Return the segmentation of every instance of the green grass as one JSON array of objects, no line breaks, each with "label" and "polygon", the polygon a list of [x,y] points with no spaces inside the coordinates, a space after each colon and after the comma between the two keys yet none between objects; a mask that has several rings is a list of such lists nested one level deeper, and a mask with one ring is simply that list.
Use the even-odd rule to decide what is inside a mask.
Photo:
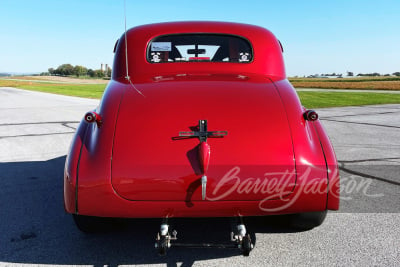
[{"label": "green grass", "polygon": [[67,85],[63,84],[61,85],[53,84],[48,86],[32,85],[24,85],[18,88],[30,90],[59,94],[63,95],[83,97],[90,98],[101,98],[106,86],[105,84],[93,84],[85,85],[81,84],[77,85]]},{"label": "green grass", "polygon": [[400,94],[371,93],[355,92],[309,92],[301,91],[297,92],[300,98],[303,105],[307,108],[339,107],[344,106],[357,106],[364,105],[387,104],[400,104]]},{"label": "green grass", "polygon": [[106,87],[106,84],[65,84],[49,83],[31,82],[27,82],[0,80],[0,86],[8,87],[12,87],[34,91],[46,92],[51,93],[72,96],[84,97],[89,98],[101,98],[102,95]]},{"label": "green grass", "polygon": [[[320,91],[316,92],[302,91],[297,92],[304,106],[308,108],[336,107],[345,106],[354,106],[380,104],[400,104],[400,94],[375,93],[365,92],[340,92],[338,89],[338,92],[324,92]],[[42,83],[30,82],[12,81],[0,79],[0,86],[6,86],[24,89],[28,90],[45,92],[65,95],[100,99],[106,86],[105,84],[72,84]]]}]

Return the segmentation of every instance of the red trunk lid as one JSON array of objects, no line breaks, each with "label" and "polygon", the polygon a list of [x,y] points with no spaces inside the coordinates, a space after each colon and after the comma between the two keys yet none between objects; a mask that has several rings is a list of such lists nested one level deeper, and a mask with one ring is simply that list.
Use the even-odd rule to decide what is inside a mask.
[{"label": "red trunk lid", "polygon": [[132,88],[127,90],[122,100],[115,132],[112,161],[112,184],[117,194],[128,200],[165,201],[202,201],[199,150],[199,138],[179,138],[179,132],[196,130],[199,120],[207,120],[209,131],[227,131],[227,135],[220,138],[208,138],[207,142],[210,148],[209,166],[207,171],[206,200],[222,201],[245,200],[259,200],[289,194],[294,188],[296,178],[292,142],[286,114],[278,93],[273,84],[266,79],[238,76],[183,75],[179,76],[156,77],[153,82],[135,85],[146,97],[141,96]]}]

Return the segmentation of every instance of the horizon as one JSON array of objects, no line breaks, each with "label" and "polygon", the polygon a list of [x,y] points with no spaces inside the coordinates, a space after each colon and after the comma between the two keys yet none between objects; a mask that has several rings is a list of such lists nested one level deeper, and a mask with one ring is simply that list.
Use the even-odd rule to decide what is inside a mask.
[{"label": "horizon", "polygon": [[[173,0],[168,2],[156,0],[144,4],[126,0],[127,29],[138,25],[170,21],[202,20],[225,21],[252,24],[267,28],[282,42],[287,76],[306,76],[324,73],[371,73],[390,74],[400,71],[400,51],[398,47],[400,40],[398,32],[400,8],[400,1],[387,0],[378,2],[366,1],[349,1],[339,0],[332,4],[317,2],[282,1],[278,3],[253,0],[248,1],[244,4],[238,1],[216,1],[205,0],[193,8],[179,1]],[[16,0],[2,0],[2,15],[0,22],[3,26],[2,35],[4,41],[0,43],[0,73],[16,73],[23,74],[47,72],[48,68],[56,68],[62,64],[80,65],[93,69],[99,69],[102,63],[112,66],[114,42],[124,33],[124,1],[80,1],[74,0],[58,2],[47,0],[30,1]]]},{"label": "horizon", "polygon": [[[291,76],[287,75],[288,78],[341,78],[374,77],[383,77],[387,76],[392,77],[398,77],[399,72],[391,73],[381,73],[374,72],[370,73],[353,73],[353,75],[348,75],[344,73],[335,73],[335,75],[331,74],[325,75],[327,74],[320,73],[305,75],[302,76],[296,75]],[[0,77],[26,76],[51,76],[70,77],[74,77],[77,75],[67,75],[51,74],[47,72],[49,71],[46,71],[42,72],[0,72]],[[90,77],[87,75],[79,75],[82,77]],[[99,77],[97,78],[101,79],[103,78]],[[101,68],[97,69],[95,70],[101,70],[99,69]],[[373,75],[376,74],[378,75]]]}]

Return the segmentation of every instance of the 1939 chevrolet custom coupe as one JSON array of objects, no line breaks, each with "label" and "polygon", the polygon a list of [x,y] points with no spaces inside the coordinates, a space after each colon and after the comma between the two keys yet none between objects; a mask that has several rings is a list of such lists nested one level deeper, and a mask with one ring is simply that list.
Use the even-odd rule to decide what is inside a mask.
[{"label": "1939 chevrolet custom coupe", "polygon": [[302,106],[294,89],[286,78],[280,43],[271,32],[261,27],[235,23],[211,22],[174,22],[139,26],[126,31],[116,44],[112,77],[96,110],[90,111],[83,118],[74,137],[66,160],[64,176],[64,202],[66,211],[72,214],[79,229],[89,232],[102,217],[149,218],[164,218],[157,236],[156,245],[162,255],[174,242],[174,235],[169,232],[167,219],[178,217],[239,217],[236,231],[232,236],[233,243],[247,256],[253,245],[241,219],[247,216],[264,216],[280,214],[294,214],[297,224],[311,228],[321,224],[328,210],[337,210],[339,206],[339,176],[336,158],[331,144],[315,112]]}]

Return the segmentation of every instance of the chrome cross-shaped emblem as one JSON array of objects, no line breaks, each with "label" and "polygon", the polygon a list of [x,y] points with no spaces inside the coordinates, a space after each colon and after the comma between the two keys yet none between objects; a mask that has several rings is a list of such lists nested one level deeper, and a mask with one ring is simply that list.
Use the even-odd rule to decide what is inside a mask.
[{"label": "chrome cross-shaped emblem", "polygon": [[190,138],[191,137],[195,138],[195,137],[199,138],[200,142],[206,142],[208,137],[222,137],[227,135],[227,131],[207,131],[207,120],[199,120],[198,131],[194,131],[186,132],[183,131],[179,132],[179,136],[182,137],[186,137]]},{"label": "chrome cross-shaped emblem", "polygon": [[205,200],[206,196],[207,172],[208,167],[210,158],[210,147],[207,142],[207,138],[216,137],[222,137],[227,135],[227,131],[207,131],[207,120],[199,120],[198,131],[184,132],[179,132],[179,137],[194,138],[199,138],[200,143],[198,152],[202,174],[201,182],[202,188],[202,200]]}]

